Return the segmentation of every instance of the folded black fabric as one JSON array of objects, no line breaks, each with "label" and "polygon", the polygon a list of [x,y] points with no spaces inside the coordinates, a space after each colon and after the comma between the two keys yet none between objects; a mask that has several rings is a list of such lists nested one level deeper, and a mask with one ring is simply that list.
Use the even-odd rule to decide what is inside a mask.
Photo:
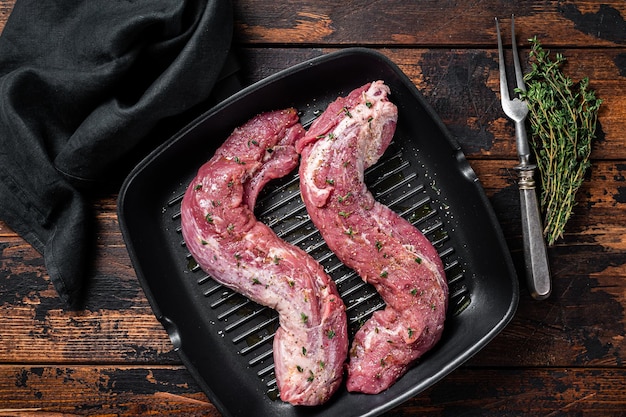
[{"label": "folded black fabric", "polygon": [[48,272],[60,296],[71,306],[79,305],[94,242],[90,209],[85,193],[112,175],[119,175],[120,164],[139,149],[148,150],[159,145],[149,143],[150,133],[159,123],[182,114],[208,99],[221,71],[230,48],[232,33],[232,10],[228,0],[18,0],[0,38],[0,218],[43,254]]}]

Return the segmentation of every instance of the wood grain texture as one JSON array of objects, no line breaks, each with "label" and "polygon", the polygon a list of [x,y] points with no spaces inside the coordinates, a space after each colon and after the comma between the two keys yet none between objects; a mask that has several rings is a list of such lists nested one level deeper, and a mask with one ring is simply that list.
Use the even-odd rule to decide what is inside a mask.
[{"label": "wood grain texture", "polygon": [[3,0],[5,1],[0,2],[0,34],[1,34],[10,14],[12,10],[14,5],[14,1],[13,0],[9,1]]},{"label": "wood grain texture", "polygon": [[[603,99],[592,166],[563,239],[548,250],[554,285],[552,297],[539,303],[530,298],[522,280],[519,308],[510,324],[480,352],[438,384],[386,413],[384,417],[469,415],[474,416],[546,415],[623,416],[626,405],[626,169],[626,6],[623,1],[542,1],[516,2],[489,0],[471,2],[390,0],[382,2],[291,0],[277,4],[259,0],[233,0],[236,27],[233,49],[239,59],[241,80],[247,85],[313,57],[354,45],[377,49],[400,67],[420,90],[465,152],[495,211],[520,278],[524,273],[513,127],[500,110],[493,14],[499,14],[507,28],[511,13],[515,13],[522,57],[529,53],[525,39],[536,34],[553,53],[560,52],[569,60],[564,71],[575,80],[588,76],[599,97]],[[96,221],[95,253],[84,310],[68,311],[55,292],[47,274],[42,256],[0,220],[0,416],[221,416],[181,362],[167,334],[154,315],[134,271],[122,237],[116,212],[118,182],[90,197]],[[7,22],[15,0],[0,0],[0,33]]]},{"label": "wood grain texture", "polygon": [[477,45],[494,45],[495,35],[494,17],[507,21],[515,13],[519,39],[527,39],[536,34],[546,39],[546,44],[563,46],[574,45],[585,45],[591,47],[607,47],[624,44],[624,18],[626,6],[618,0],[602,2],[595,1],[561,2],[514,2],[491,0],[473,2],[384,0],[365,2],[354,0],[337,0],[321,2],[313,0],[284,2],[280,7],[262,0],[234,1],[238,40],[243,43],[270,44],[395,45],[418,47],[471,47]]},{"label": "wood grain texture", "polygon": [[[75,415],[137,417],[156,415],[219,417],[219,413],[194,383],[190,382],[186,370],[180,368],[144,367],[73,367],[39,366],[25,367],[4,366],[0,368],[0,416],[26,416]],[[573,368],[511,369],[499,369],[489,370],[464,367],[451,373],[444,383],[438,384],[406,402],[403,406],[384,414],[385,417],[399,417],[423,415],[477,415],[482,416],[525,415],[579,415],[603,417],[623,415],[623,399],[626,395],[626,374],[623,369],[602,368],[588,369]],[[10,390],[12,397],[1,396]]]},{"label": "wood grain texture", "polygon": [[27,413],[36,416],[54,413],[65,415],[118,416],[143,416],[156,415],[219,417],[219,413],[194,383],[190,382],[190,377],[183,367],[145,367],[51,366],[34,366],[28,367],[0,366],[0,416],[23,416]]}]

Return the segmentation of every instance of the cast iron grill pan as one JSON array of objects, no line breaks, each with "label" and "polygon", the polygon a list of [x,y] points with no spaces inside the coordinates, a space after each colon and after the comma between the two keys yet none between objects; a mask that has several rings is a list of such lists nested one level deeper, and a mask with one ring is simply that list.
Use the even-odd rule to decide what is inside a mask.
[{"label": "cast iron grill pan", "polygon": [[[195,121],[143,161],[127,178],[120,193],[119,212],[121,226],[137,275],[158,319],[162,322],[182,360],[214,404],[224,416],[376,416],[434,384],[477,352],[510,321],[518,304],[518,288],[514,268],[495,217],[479,183],[459,147],[407,77],[395,65],[374,51],[356,48],[320,57],[282,72],[245,89]],[[442,257],[450,289],[450,306],[443,338],[438,345],[390,389],[378,395],[351,394],[342,389],[327,404],[316,407],[294,407],[278,400],[272,352],[273,337],[278,325],[277,314],[218,284],[201,270],[186,249],[180,230],[180,205],[185,189],[197,171],[233,129],[260,112],[293,106],[299,110],[302,123],[307,127],[333,99],[375,79],[382,79],[391,87],[391,99],[400,109],[395,138],[382,159],[367,171],[365,179],[375,198],[406,218],[427,236]],[[267,184],[255,207],[256,216],[287,241],[295,244],[318,260],[336,283],[347,308],[351,336],[372,313],[385,305],[374,289],[341,263],[328,248],[310,220],[300,197],[297,172]]]}]

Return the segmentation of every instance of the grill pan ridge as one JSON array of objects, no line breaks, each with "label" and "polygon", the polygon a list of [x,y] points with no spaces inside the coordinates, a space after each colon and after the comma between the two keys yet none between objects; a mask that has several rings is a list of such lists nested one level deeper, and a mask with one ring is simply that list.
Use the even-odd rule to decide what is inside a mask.
[{"label": "grill pan ridge", "polygon": [[[459,147],[407,77],[381,54],[366,49],[354,48],[320,57],[282,72],[245,89],[195,121],[138,165],[122,186],[118,207],[121,228],[137,275],[158,319],[162,322],[187,368],[224,416],[270,415],[275,416],[376,416],[431,386],[472,356],[501,331],[514,315],[518,300],[518,281],[497,222],[479,183]],[[276,312],[253,302],[218,283],[200,269],[187,250],[180,231],[180,204],[184,191],[200,165],[207,160],[233,129],[259,112],[292,106],[299,109],[302,123],[307,127],[336,97],[374,79],[383,79],[391,88],[391,99],[399,108],[398,126],[392,143],[379,162],[365,172],[365,181],[375,198],[404,217],[430,239],[443,261],[450,291],[450,304],[443,337],[439,344],[389,390],[374,396],[347,393],[343,388],[325,405],[310,408],[289,406],[278,399],[272,351],[273,336],[279,324]],[[300,196],[297,171],[266,186],[254,207],[257,218],[271,227],[277,235],[312,255],[335,281],[347,308],[350,337],[374,311],[385,307],[378,293],[336,258],[310,220]]]}]

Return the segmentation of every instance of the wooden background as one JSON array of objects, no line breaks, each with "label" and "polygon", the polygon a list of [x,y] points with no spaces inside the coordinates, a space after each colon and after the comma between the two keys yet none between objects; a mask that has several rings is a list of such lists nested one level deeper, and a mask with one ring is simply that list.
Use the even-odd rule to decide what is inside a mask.
[{"label": "wooden background", "polygon": [[[521,56],[527,56],[528,45],[524,40],[537,35],[547,49],[564,53],[569,62],[564,71],[575,80],[588,76],[599,97],[603,99],[590,174],[579,194],[578,203],[564,238],[549,250],[554,286],[552,297],[540,303],[531,299],[522,283],[519,309],[509,326],[470,361],[431,388],[388,413],[384,416],[464,416],[572,415],[611,416],[626,415],[625,319],[626,289],[626,4],[623,0],[589,1],[422,1],[388,0],[384,1],[234,0],[235,22],[234,49],[241,60],[241,78],[246,85],[312,57],[345,47],[360,45],[378,49],[399,65],[426,97],[461,144],[485,188],[500,221],[520,276],[523,276],[518,194],[513,167],[516,163],[513,128],[500,110],[494,17],[497,13],[507,29],[511,13],[515,13]],[[67,311],[49,281],[41,256],[0,220],[0,416],[37,415],[149,416],[154,415],[220,416],[179,360],[167,335],[154,316],[135,275],[121,235],[116,214],[116,193],[98,194],[93,201],[97,223],[96,266],[84,311]],[[8,19],[14,0],[0,0],[0,31]]]}]

